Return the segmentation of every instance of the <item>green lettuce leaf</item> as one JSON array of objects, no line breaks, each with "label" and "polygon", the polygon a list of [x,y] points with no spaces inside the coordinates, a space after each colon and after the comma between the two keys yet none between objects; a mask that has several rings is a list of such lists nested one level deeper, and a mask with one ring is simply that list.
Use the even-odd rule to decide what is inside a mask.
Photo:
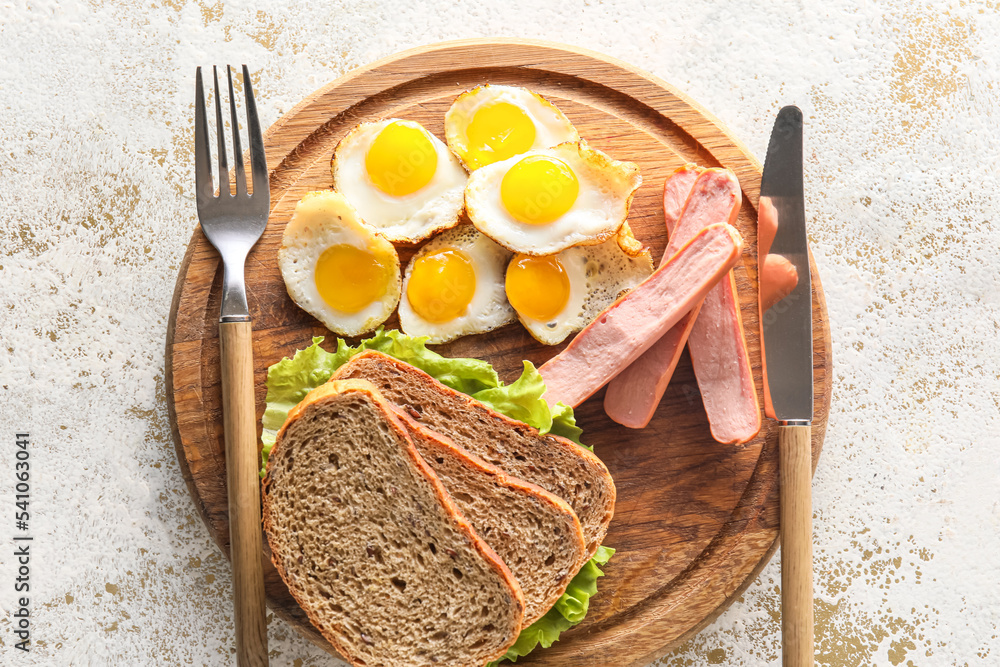
[{"label": "green lettuce leaf", "polygon": [[514,383],[486,389],[473,393],[472,396],[495,410],[512,418],[529,424],[538,429],[540,433],[551,433],[565,437],[588,449],[593,449],[583,444],[580,439],[583,430],[576,426],[573,409],[560,402],[552,410],[542,396],[545,391],[545,385],[541,375],[530,361],[524,361],[522,375]]},{"label": "green lettuce leaf", "polygon": [[[365,350],[377,350],[419,368],[444,384],[458,391],[471,395],[486,388],[501,386],[498,376],[489,363],[478,359],[445,357],[426,348],[427,337],[410,337],[396,330],[384,331],[380,328],[372,338],[363,341],[344,359],[344,363],[352,356]],[[338,353],[341,345],[351,351],[340,339],[338,345]]]},{"label": "green lettuce leaf", "polygon": [[592,447],[586,445],[581,442],[582,429],[576,425],[573,409],[560,401],[551,412],[552,418],[551,434],[558,435],[564,437],[592,451]]},{"label": "green lettuce leaf", "polygon": [[597,593],[597,578],[605,575],[599,566],[608,562],[616,550],[605,546],[600,546],[595,554],[571,581],[566,591],[553,608],[527,628],[522,629],[515,643],[502,658],[489,664],[488,667],[495,667],[505,659],[515,663],[519,657],[526,656],[538,646],[549,648],[559,637],[562,632],[581,622],[587,613],[590,598]]},{"label": "green lettuce leaf", "polygon": [[474,393],[473,397],[497,411],[517,420],[533,425],[542,432],[548,432],[552,426],[552,417],[547,404],[541,397],[545,390],[545,386],[540,374],[530,362],[524,360],[522,374],[513,384],[485,389]]},{"label": "green lettuce leaf", "polygon": [[546,388],[540,374],[530,362],[525,361],[521,378],[509,385],[504,385],[490,364],[479,359],[446,357],[426,348],[426,337],[410,337],[396,330],[385,331],[380,328],[373,337],[362,341],[355,347],[351,347],[342,339],[338,339],[336,352],[329,352],[320,347],[323,337],[315,337],[309,347],[271,366],[268,371],[266,407],[262,422],[262,476],[277,433],[292,408],[302,400],[309,391],[325,383],[337,369],[355,355],[366,350],[379,351],[419,368],[447,386],[476,398],[499,412],[529,424],[544,434],[549,432],[566,437],[583,446],[580,440],[581,429],[576,426],[572,408],[559,403],[553,412],[541,397]]},{"label": "green lettuce leaf", "polygon": [[276,434],[286,419],[289,411],[302,400],[309,391],[325,383],[340,364],[333,360],[338,356],[322,349],[319,344],[324,338],[315,336],[310,347],[297,351],[293,358],[285,358],[268,368],[266,406],[262,421],[263,462],[266,464],[268,454],[273,446]]},{"label": "green lettuce leaf", "polygon": [[[471,396],[497,411],[535,427],[542,433],[551,433],[565,437],[588,449],[580,440],[582,430],[576,425],[573,409],[559,402],[552,410],[542,398],[546,388],[541,375],[530,362],[525,360],[521,376],[513,383],[505,386],[488,363],[477,359],[448,358],[426,348],[426,337],[411,337],[394,330],[385,331],[380,328],[374,336],[353,347],[338,338],[336,352],[329,352],[320,347],[323,337],[315,337],[309,347],[271,366],[268,371],[266,407],[262,422],[262,477],[277,433],[287,418],[289,411],[302,400],[309,391],[327,382],[337,369],[355,355],[366,350],[377,350],[419,368],[447,386]],[[606,564],[616,550],[601,545],[593,557],[580,570],[552,609],[530,626],[522,630],[516,642],[504,657],[490,665],[506,660],[514,662],[540,645],[546,649],[556,642],[562,632],[581,622],[587,614],[590,598],[597,593],[597,578],[605,575],[599,566]]]}]

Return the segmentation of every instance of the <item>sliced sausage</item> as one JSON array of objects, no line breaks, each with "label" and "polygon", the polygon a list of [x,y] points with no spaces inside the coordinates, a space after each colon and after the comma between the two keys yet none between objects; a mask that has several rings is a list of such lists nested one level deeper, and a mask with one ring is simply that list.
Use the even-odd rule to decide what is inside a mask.
[{"label": "sliced sausage", "polygon": [[[666,181],[664,189],[664,215],[670,240],[664,254],[664,261],[674,253],[678,247],[708,225],[721,222],[735,223],[742,198],[738,181],[731,171],[724,169],[702,169],[689,164],[680,168]],[[649,423],[664,393],[695,323],[701,304],[698,304],[673,327],[669,333],[656,342],[636,361],[612,380],[605,395],[604,409],[611,419],[630,428],[643,428]]]},{"label": "sliced sausage", "polygon": [[[576,407],[630,364],[659,339],[698,303],[702,301],[708,292],[738,261],[743,246],[738,230],[725,223],[705,228],[635,289],[615,302],[574,338],[568,346],[539,369],[546,386],[545,400],[551,405],[561,402]],[[723,203],[732,207],[732,192],[729,201]]]}]

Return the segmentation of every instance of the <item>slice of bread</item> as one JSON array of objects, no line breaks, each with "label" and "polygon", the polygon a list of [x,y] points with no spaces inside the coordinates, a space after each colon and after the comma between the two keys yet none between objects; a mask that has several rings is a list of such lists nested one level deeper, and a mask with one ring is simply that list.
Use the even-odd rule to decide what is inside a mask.
[{"label": "slice of bread", "polygon": [[525,599],[525,628],[543,615],[554,605],[587,558],[582,530],[577,516],[565,501],[535,485],[507,475],[497,467],[487,463],[458,447],[449,439],[422,425],[400,410],[399,415],[419,453],[439,477],[452,499],[480,537],[499,555],[517,580]]},{"label": "slice of bread", "polygon": [[447,665],[478,667],[503,655],[516,639],[522,624],[524,603],[518,584],[500,558],[479,538],[455,506],[439,479],[422,459],[392,408],[367,381],[330,382],[310,392],[291,413],[277,436],[263,483],[263,521],[274,564],[290,591],[315,626],[345,658],[358,667],[438,666]]},{"label": "slice of bread", "polygon": [[418,421],[450,439],[460,447],[511,475],[532,483],[566,500],[578,516],[583,530],[588,559],[594,554],[604,538],[613,515],[616,492],[610,473],[597,456],[563,437],[541,434],[532,427],[503,415],[466,395],[447,387],[419,369],[380,352],[366,351],[354,357],[333,375],[334,379],[362,378],[371,381],[387,400],[403,409]]}]

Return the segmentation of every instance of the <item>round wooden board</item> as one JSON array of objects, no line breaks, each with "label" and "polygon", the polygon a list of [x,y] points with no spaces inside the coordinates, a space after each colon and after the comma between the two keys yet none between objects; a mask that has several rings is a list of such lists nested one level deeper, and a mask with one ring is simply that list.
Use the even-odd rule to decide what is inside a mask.
[{"label": "round wooden board", "polygon": [[[661,198],[664,179],[685,161],[731,168],[740,179],[745,200],[737,223],[746,243],[743,258],[735,272],[758,393],[761,387],[756,271],[756,212],[761,165],[714,117],[665,83],[626,64],[580,49],[540,42],[464,40],[411,50],[348,74],[307,98],[270,128],[264,140],[271,173],[272,211],[268,228],[247,261],[247,292],[253,320],[257,415],[263,414],[266,368],[308,344],[313,335],[327,335],[326,347],[336,338],[288,299],[275,260],[283,229],[302,193],[332,187],[329,163],[335,144],[356,123],[392,116],[416,120],[443,138],[443,115],[458,93],[482,83],[524,85],[557,104],[593,146],[641,167],[644,182],[635,197],[629,221],[637,237],[659,258],[666,244]],[[706,625],[739,595],[774,552],[778,530],[776,424],[766,419],[758,438],[742,447],[720,445],[712,439],[686,352],[651,424],[641,431],[622,428],[604,416],[602,390],[576,411],[586,440],[611,469],[618,491],[616,515],[605,543],[619,550],[607,569],[586,621],[553,646],[518,662],[552,665],[645,665]],[[181,269],[172,309],[167,342],[168,392],[179,460],[192,495],[216,543],[229,554],[217,330],[221,274],[217,253],[196,229]],[[480,357],[490,362],[507,382],[517,378],[523,358],[540,365],[562,348],[538,345],[518,323],[487,334],[468,337],[438,348],[444,355]],[[814,463],[820,452],[830,405],[831,365],[829,328],[821,284],[814,270],[815,394]],[[332,651],[297,606],[264,553],[268,605],[312,640]]]}]

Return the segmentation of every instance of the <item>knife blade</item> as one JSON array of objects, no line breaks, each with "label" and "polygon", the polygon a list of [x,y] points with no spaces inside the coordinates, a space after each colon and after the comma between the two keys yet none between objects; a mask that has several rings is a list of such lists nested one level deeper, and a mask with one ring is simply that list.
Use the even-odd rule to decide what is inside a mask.
[{"label": "knife blade", "polygon": [[771,134],[762,177],[758,222],[761,339],[766,415],[778,420],[779,476],[781,548],[782,658],[784,667],[812,667],[814,663],[814,625],[812,579],[811,424],[813,413],[813,355],[811,282],[804,207],[802,160],[802,113],[796,106],[786,106],[779,111]]},{"label": "knife blade", "polygon": [[[811,283],[804,206],[802,166],[802,114],[798,107],[786,106],[779,111],[770,139],[761,182],[761,209],[766,209],[763,216],[773,215],[774,236],[761,261],[762,266],[770,265],[770,269],[760,271],[760,291],[762,295],[786,295],[761,313],[762,340],[765,351],[766,415],[780,421],[811,422],[813,406],[813,348]],[[793,289],[788,291],[790,274],[773,268],[778,265],[793,268],[796,280]]]}]

